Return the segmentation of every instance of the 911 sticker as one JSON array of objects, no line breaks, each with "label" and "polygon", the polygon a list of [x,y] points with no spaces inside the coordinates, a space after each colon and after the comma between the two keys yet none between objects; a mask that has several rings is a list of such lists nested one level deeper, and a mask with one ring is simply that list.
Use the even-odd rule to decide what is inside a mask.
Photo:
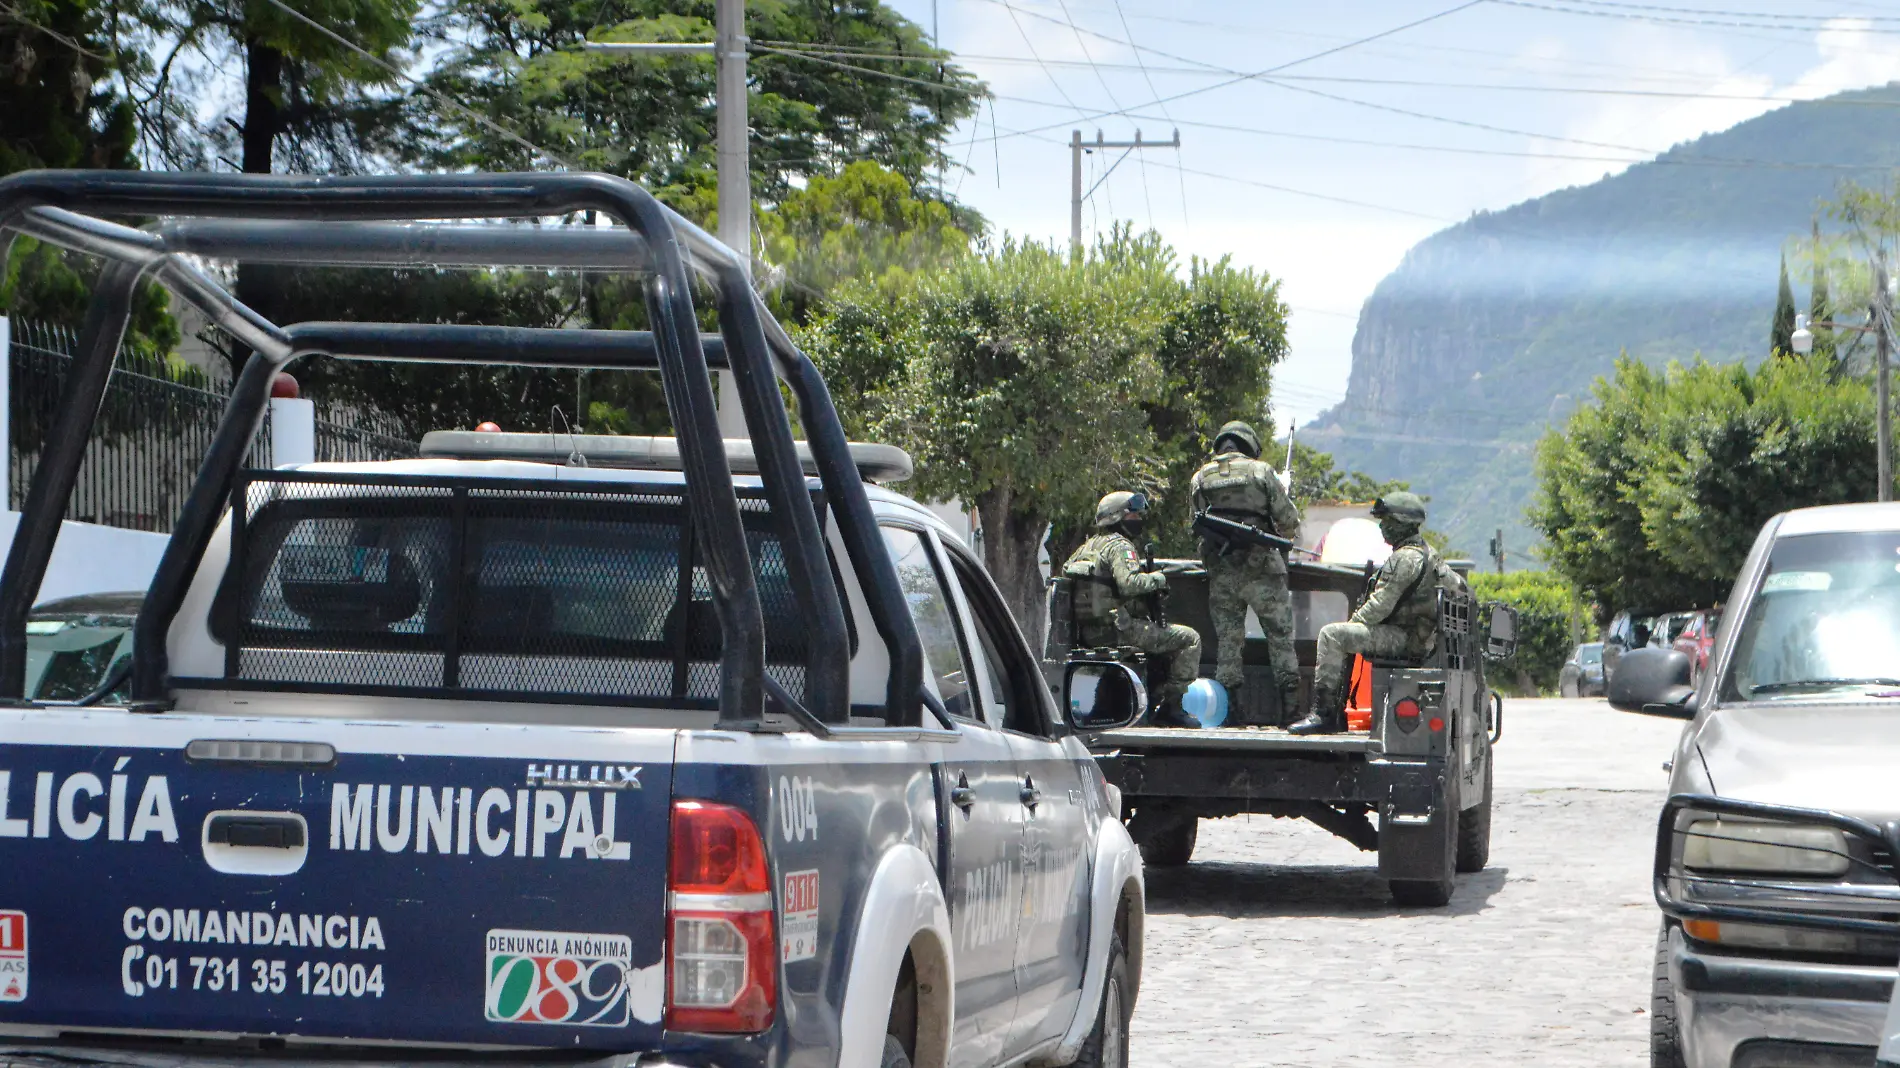
[{"label": "911 sticker", "polygon": [[816,956],[819,912],[819,873],[816,869],[784,874],[782,955],[784,963],[812,959]]},{"label": "911 sticker", "polygon": [[22,911],[0,910],[0,1003],[22,1002],[26,999],[28,988],[28,964],[27,915]]},{"label": "911 sticker", "polygon": [[486,969],[485,1016],[490,1022],[613,1027],[627,1027],[631,1015],[630,980],[633,975],[631,938],[620,935],[490,929],[486,937]]}]

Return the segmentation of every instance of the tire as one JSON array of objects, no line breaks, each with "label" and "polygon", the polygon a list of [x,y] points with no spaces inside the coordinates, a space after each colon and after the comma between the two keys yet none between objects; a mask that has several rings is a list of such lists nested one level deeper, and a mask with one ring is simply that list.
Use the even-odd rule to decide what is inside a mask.
[{"label": "tire", "polygon": [[1567,677],[1560,682],[1560,696],[1573,699],[1583,696],[1582,688],[1579,682]]},{"label": "tire", "polygon": [[1449,877],[1442,880],[1390,880],[1388,884],[1394,903],[1402,907],[1441,907],[1449,904],[1454,888],[1454,881]]},{"label": "tire", "polygon": [[1482,801],[1477,805],[1460,813],[1454,866],[1457,873],[1468,874],[1482,871],[1488,863],[1490,847],[1493,791],[1493,769],[1494,751],[1486,750]]},{"label": "tire", "polygon": [[1137,845],[1145,865],[1152,867],[1179,867],[1189,863],[1198,838],[1198,821],[1196,817],[1167,808],[1151,806],[1137,809],[1128,826],[1130,835]]},{"label": "tire", "polygon": [[898,1037],[886,1034],[879,1068],[912,1068],[912,1064]]},{"label": "tire", "polygon": [[1669,975],[1669,927],[1665,922],[1658,939],[1653,970],[1650,1021],[1650,1068],[1685,1068],[1686,1063],[1681,1044],[1673,984]]},{"label": "tire", "polygon": [[1133,1007],[1125,951],[1119,936],[1114,934],[1111,939],[1102,996],[1093,1028],[1084,1043],[1078,1058],[1073,1062],[1074,1068],[1126,1068],[1128,1061],[1128,1021]]}]

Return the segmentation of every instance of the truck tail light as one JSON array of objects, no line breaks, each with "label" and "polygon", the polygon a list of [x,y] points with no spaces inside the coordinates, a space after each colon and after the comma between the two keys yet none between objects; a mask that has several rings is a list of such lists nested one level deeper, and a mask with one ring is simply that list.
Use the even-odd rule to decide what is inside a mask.
[{"label": "truck tail light", "polygon": [[749,816],[739,808],[703,801],[676,801],[672,810],[669,865],[668,976],[665,1027],[677,1031],[737,1033],[763,1031],[772,1025],[776,1007],[776,933],[769,871],[763,839]]},{"label": "truck tail light", "polygon": [[1421,709],[1417,702],[1411,698],[1404,698],[1397,702],[1393,707],[1392,711],[1395,723],[1402,731],[1409,733],[1415,730],[1420,725]]}]

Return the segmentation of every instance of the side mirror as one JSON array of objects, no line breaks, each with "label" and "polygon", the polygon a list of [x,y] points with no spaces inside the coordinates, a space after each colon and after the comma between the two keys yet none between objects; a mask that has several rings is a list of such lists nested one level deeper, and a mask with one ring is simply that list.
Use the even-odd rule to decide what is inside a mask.
[{"label": "side mirror", "polygon": [[1690,685],[1691,665],[1687,655],[1673,649],[1658,647],[1645,647],[1624,652],[1617,660],[1616,669],[1608,682],[1607,696],[1610,704],[1620,710],[1688,718],[1695,714],[1695,691]]},{"label": "side mirror", "polygon": [[1502,661],[1514,655],[1517,645],[1518,613],[1516,608],[1502,603],[1493,602],[1489,606],[1489,622],[1486,647],[1484,653],[1487,660]]},{"label": "side mirror", "polygon": [[1078,661],[1066,666],[1063,694],[1064,715],[1070,726],[1080,731],[1098,731],[1127,727],[1141,718],[1147,707],[1146,687],[1136,671],[1127,665],[1111,661]]}]

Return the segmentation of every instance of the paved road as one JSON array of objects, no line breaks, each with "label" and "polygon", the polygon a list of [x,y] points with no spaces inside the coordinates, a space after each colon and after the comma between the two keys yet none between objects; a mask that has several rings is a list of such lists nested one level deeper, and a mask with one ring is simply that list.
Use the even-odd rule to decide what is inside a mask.
[{"label": "paved road", "polygon": [[1146,968],[1132,1031],[1132,1062],[1139,1066],[1500,1066],[1645,1066],[1649,971],[1659,917],[1648,888],[1649,855],[1666,777],[1659,765],[1671,755],[1682,722],[1615,712],[1599,700],[1507,701],[1506,735],[1499,747],[1491,867],[1460,879],[1452,904],[1444,910],[1404,910],[1393,907],[1371,857],[1301,821],[1237,818],[1203,823],[1193,865],[1150,873]]}]

